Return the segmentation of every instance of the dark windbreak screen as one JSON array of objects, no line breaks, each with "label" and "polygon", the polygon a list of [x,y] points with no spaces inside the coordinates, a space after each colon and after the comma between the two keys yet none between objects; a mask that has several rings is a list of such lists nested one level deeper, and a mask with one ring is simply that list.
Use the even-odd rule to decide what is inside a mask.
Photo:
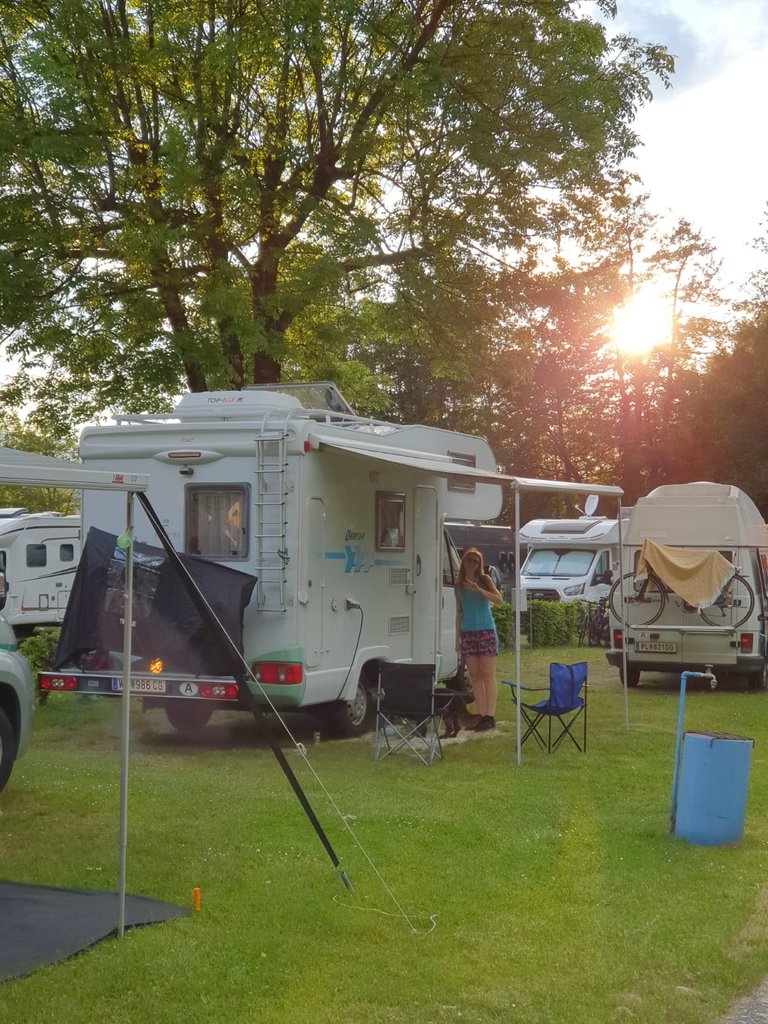
[{"label": "dark windbreak screen", "polygon": [[[134,546],[133,613],[132,655],[146,663],[161,658],[165,671],[197,674],[242,676],[242,666],[208,621],[198,611],[177,568],[163,549],[136,542]],[[123,615],[125,572],[125,552],[116,546],[116,536],[91,527],[85,543],[66,610],[56,654],[55,667],[60,668],[88,651],[121,652],[123,645]],[[236,646],[241,652],[243,612],[250,599],[257,578],[217,563],[183,554],[179,557]]]}]

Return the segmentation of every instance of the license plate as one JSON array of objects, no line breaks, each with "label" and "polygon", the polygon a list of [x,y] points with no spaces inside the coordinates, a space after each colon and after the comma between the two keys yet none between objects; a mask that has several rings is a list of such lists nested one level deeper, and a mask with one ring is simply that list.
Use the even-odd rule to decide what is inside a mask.
[{"label": "license plate", "polygon": [[645,653],[677,653],[677,642],[636,641],[635,646],[635,651]]},{"label": "license plate", "polygon": [[[131,680],[130,693],[137,693],[166,694],[166,684],[164,679],[154,678],[142,678],[138,677]],[[122,692],[122,679],[116,678],[112,678],[112,690],[116,692]]]}]

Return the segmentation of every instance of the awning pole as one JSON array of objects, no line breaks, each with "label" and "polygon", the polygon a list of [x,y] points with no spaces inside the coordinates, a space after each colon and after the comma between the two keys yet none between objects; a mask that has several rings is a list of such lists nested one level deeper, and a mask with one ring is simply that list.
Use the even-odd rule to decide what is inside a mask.
[{"label": "awning pole", "polygon": [[521,669],[521,607],[522,596],[520,572],[520,491],[516,485],[514,489],[515,509],[515,662],[516,704],[516,765],[521,766],[521,720],[520,697]]},{"label": "awning pole", "polygon": [[622,642],[622,673],[624,697],[625,729],[629,730],[628,693],[627,648],[627,633],[626,606],[624,596],[624,577],[623,544],[621,508],[621,498],[618,498],[618,529],[619,551],[619,597],[621,604]]},{"label": "awning pole", "polygon": [[125,551],[125,561],[123,651],[120,760],[119,828],[118,937],[123,937],[125,929],[126,878],[128,813],[128,775],[130,720],[132,641],[133,601],[133,491],[127,493],[125,532],[118,539],[118,544]]}]

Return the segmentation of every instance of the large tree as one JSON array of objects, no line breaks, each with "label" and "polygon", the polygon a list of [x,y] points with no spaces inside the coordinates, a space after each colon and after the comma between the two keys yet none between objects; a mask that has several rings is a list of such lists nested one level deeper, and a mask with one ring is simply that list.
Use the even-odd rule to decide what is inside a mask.
[{"label": "large tree", "polygon": [[[13,0],[0,6],[0,313],[8,344],[22,359],[23,371],[6,397],[17,399],[32,388],[47,406],[67,404],[75,417],[95,408],[150,407],[182,386],[197,389],[270,381],[322,364],[360,378],[347,362],[349,341],[366,334],[374,301],[399,305],[394,319],[437,350],[427,356],[447,365],[475,339],[444,322],[435,333],[445,294],[454,296],[466,281],[493,283],[494,271],[481,250],[524,256],[534,239],[551,235],[567,198],[602,189],[605,176],[637,143],[630,126],[637,106],[649,98],[649,75],[668,76],[672,63],[664,49],[625,37],[612,38],[572,0]],[[465,294],[461,330],[483,300]],[[597,0],[603,14],[610,15],[613,0]]]}]

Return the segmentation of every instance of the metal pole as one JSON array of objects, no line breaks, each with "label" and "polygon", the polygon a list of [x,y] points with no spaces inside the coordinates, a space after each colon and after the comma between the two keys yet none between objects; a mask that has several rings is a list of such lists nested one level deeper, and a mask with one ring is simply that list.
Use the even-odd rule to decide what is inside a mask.
[{"label": "metal pole", "polygon": [[679,767],[683,730],[684,710],[687,678],[690,674],[699,675],[700,673],[682,672],[681,677],[678,716],[674,760],[674,764],[670,813],[670,831],[673,832],[675,827],[679,778]]},{"label": "metal pole", "polygon": [[520,543],[519,539],[520,525],[520,491],[516,484],[514,488],[515,508],[515,668],[516,704],[516,766],[521,766],[521,721],[520,698],[521,666],[521,604],[522,596],[520,576]]},{"label": "metal pole", "polygon": [[126,527],[118,542],[125,552],[123,659],[121,715],[119,825],[118,937],[123,937],[125,929],[126,876],[128,813],[128,771],[130,724],[131,676],[132,644],[133,584],[133,491],[127,493]]},{"label": "metal pole", "polygon": [[627,665],[627,633],[626,608],[624,600],[623,543],[621,506],[621,496],[618,500],[618,513],[619,569],[619,593],[622,611],[621,615],[622,627],[622,672],[624,700],[625,729],[629,729],[628,696]]}]

